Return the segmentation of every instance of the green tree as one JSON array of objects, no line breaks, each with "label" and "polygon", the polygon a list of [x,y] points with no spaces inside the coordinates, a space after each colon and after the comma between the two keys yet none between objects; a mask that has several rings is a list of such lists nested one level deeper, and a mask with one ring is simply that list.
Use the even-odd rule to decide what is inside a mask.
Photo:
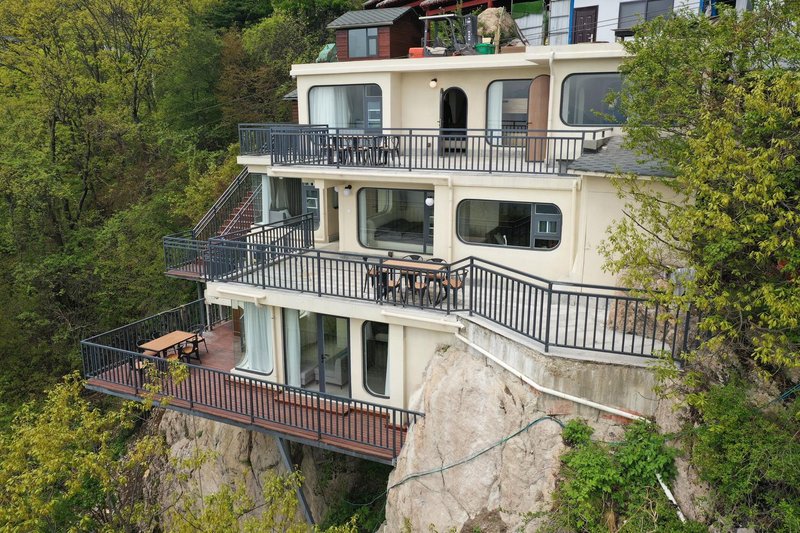
[{"label": "green tree", "polygon": [[626,130],[629,147],[662,161],[676,173],[674,178],[657,179],[671,194],[657,195],[639,179],[623,179],[622,189],[631,191],[627,217],[613,227],[605,246],[611,270],[623,273],[630,283],[650,288],[681,283],[686,294],[651,292],[651,296],[675,306],[691,306],[701,317],[702,354],[712,357],[712,364],[694,365],[693,370],[724,378],[740,364],[749,369],[754,363],[768,371],[799,366],[800,330],[800,170],[795,156],[800,146],[800,109],[796,103],[800,88],[800,40],[798,34],[800,7],[796,2],[759,2],[754,12],[740,13],[724,8],[716,20],[685,13],[667,20],[659,18],[638,29],[636,39],[625,44],[630,55],[621,66],[625,79],[621,101],[628,118]]},{"label": "green tree", "polygon": [[133,482],[143,472],[143,465],[164,453],[161,440],[154,437],[140,438],[130,447],[125,447],[125,440],[135,426],[135,407],[105,410],[93,406],[82,396],[83,382],[73,375],[49,391],[46,399],[40,404],[28,404],[20,412],[9,433],[0,437],[0,529],[8,531],[65,531],[132,530],[138,525],[155,519],[158,515],[133,496]]}]

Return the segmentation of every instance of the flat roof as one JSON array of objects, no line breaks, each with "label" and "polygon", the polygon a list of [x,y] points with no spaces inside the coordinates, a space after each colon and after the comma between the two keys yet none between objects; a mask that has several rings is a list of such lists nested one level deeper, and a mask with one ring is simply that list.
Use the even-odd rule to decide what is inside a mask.
[{"label": "flat roof", "polygon": [[441,56],[417,58],[383,59],[326,63],[308,63],[291,65],[291,76],[392,72],[417,72],[524,67],[547,64],[551,59],[558,61],[604,59],[625,57],[625,50],[620,43],[588,43],[584,44],[551,46],[528,46],[523,53],[508,53],[496,55]]}]

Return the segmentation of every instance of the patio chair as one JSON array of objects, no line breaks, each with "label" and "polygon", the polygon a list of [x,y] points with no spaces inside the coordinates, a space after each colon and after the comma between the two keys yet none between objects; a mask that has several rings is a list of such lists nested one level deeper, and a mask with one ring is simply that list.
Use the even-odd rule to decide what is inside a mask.
[{"label": "patio chair", "polygon": [[[367,263],[368,259],[364,257],[364,276],[362,288],[362,298],[367,292],[371,286],[375,291],[375,299],[379,298],[378,294],[377,281],[380,274],[380,270],[377,265]],[[385,284],[385,274],[382,278],[383,283]]]},{"label": "patio chair", "polygon": [[182,347],[180,349],[178,353],[178,358],[183,361],[187,362],[191,359],[195,359],[199,362],[201,361],[199,353],[199,348],[200,340],[196,337],[189,341]]},{"label": "patio chair", "polygon": [[397,293],[399,289],[401,292],[400,299],[402,303],[405,303],[405,296],[402,292],[402,277],[397,277],[391,276],[387,274],[387,278],[384,284],[384,294],[387,298],[390,292],[392,296],[393,302],[397,303]]},{"label": "patio chair", "polygon": [[199,342],[203,344],[207,353],[208,353],[208,349],[206,340],[203,335],[206,329],[205,324],[197,324],[190,327],[189,332],[195,333]]},{"label": "patio chair", "polygon": [[391,156],[391,162],[395,163],[395,158],[399,159],[399,137],[395,135],[387,135],[379,138],[377,148],[378,157],[384,165],[388,164],[389,159]]},{"label": "patio chair", "polygon": [[458,307],[458,295],[459,291],[463,290],[464,285],[467,274],[467,270],[463,269],[464,270],[458,270],[451,272],[451,276],[446,279],[442,280],[442,285],[445,290],[445,297],[448,297],[452,290],[453,305],[454,309]]}]

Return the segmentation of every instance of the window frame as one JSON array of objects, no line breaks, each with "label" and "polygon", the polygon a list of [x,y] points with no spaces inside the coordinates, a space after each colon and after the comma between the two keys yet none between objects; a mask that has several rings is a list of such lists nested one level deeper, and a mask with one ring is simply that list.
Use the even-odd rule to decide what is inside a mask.
[{"label": "window frame", "polygon": [[[309,118],[313,117],[312,110],[312,93],[314,89],[333,87],[337,88],[354,87],[361,87],[363,92],[363,103],[362,107],[363,119],[363,128],[345,126],[343,127],[337,127],[328,125],[329,128],[336,130],[355,130],[365,132],[379,130],[383,129],[383,91],[381,85],[377,83],[351,83],[349,84],[326,84],[314,85],[310,87],[307,92],[307,109]],[[368,102],[374,102],[380,100],[380,126],[377,128],[369,127],[369,107]],[[373,87],[377,89],[378,94],[369,94],[369,89]]]},{"label": "window frame", "polygon": [[620,84],[622,84],[622,73],[618,71],[605,72],[577,72],[569,74],[562,80],[561,85],[559,108],[559,118],[564,125],[571,127],[595,127],[599,128],[616,127],[622,126],[626,122],[612,123],[591,124],[581,123],[573,123],[567,122],[564,116],[565,109],[564,105],[565,101],[565,86],[569,79],[576,76],[599,75],[610,75],[612,74],[620,76]]},{"label": "window frame", "polygon": [[[490,134],[489,123],[489,92],[491,85],[498,82],[521,81],[529,81],[528,90],[528,94],[526,98],[525,125],[523,132],[527,130],[529,116],[530,98],[530,87],[535,79],[541,76],[541,74],[530,78],[520,78],[496,79],[489,82],[486,87],[485,94],[485,114],[484,119],[486,135],[486,140],[489,145],[512,148],[522,148],[513,145],[509,146],[502,144],[503,136],[498,137],[494,137]],[[493,138],[498,138],[501,142],[497,143],[493,142]],[[501,117],[501,132],[502,130],[502,115]]]},{"label": "window frame", "polygon": [[[347,30],[348,44],[348,58],[353,58],[357,59],[366,58],[378,57],[379,53],[378,46],[378,36],[379,34],[378,27],[365,27],[361,28],[350,28]],[[351,37],[354,32],[363,32],[366,54],[364,55],[352,55],[351,50],[352,52]],[[374,53],[370,53],[370,44],[374,43]],[[370,30],[374,30],[374,35],[370,35]]]},{"label": "window frame", "polygon": [[[362,369],[363,385],[366,392],[372,396],[379,398],[388,399],[390,398],[390,394],[386,394],[390,384],[388,379],[389,371],[389,346],[390,324],[371,320],[364,320],[361,327],[362,345]],[[386,343],[387,347],[386,360],[386,372],[384,384],[384,394],[377,393],[371,390],[368,384],[367,359],[367,346],[366,327],[368,323],[385,325],[387,330],[387,338]]]},{"label": "window frame", "polygon": [[[550,202],[531,202],[512,200],[506,200],[475,198],[465,198],[458,202],[456,207],[455,224],[455,230],[457,239],[464,244],[470,246],[481,246],[492,247],[510,250],[550,252],[559,248],[562,244],[563,230],[563,212],[557,204]],[[475,242],[466,240],[461,234],[459,221],[461,220],[459,213],[461,206],[470,201],[494,202],[501,203],[526,204],[530,207],[531,213],[531,219],[529,229],[530,233],[528,246],[507,245],[484,242]],[[541,233],[537,231],[538,225],[538,221],[542,220],[553,221],[557,215],[558,219],[558,230],[557,234],[558,244],[551,248],[534,247],[537,236],[549,236],[549,233]],[[555,207],[559,214],[536,214],[536,205],[551,205]]]},{"label": "window frame", "polygon": [[[620,2],[618,9],[617,25],[618,29],[630,30],[631,29],[638,24],[652,20],[655,16],[659,16],[662,14],[650,16],[650,5],[659,0],[631,0],[626,2]],[[630,5],[633,4],[644,4],[644,16],[643,20],[632,21],[627,23],[623,23],[622,16],[622,10],[624,5]],[[671,0],[672,5],[668,11],[674,14],[675,5],[674,0]]]},{"label": "window frame", "polygon": [[[414,253],[428,255],[433,252],[434,241],[432,233],[428,242],[427,238],[431,226],[428,219],[430,215],[434,213],[434,205],[429,206],[425,203],[425,199],[429,197],[434,197],[434,190],[404,188],[382,187],[368,186],[370,187],[359,187],[355,193],[356,201],[356,223],[357,239],[359,245],[367,249],[390,251],[409,254]],[[421,250],[402,250],[395,248],[390,248],[370,246],[362,242],[362,228],[361,224],[362,210],[360,196],[362,192],[367,190],[417,192],[423,194],[422,208],[423,210],[423,225],[422,229],[423,241]],[[393,206],[394,200],[390,194],[387,211],[376,211],[375,215],[388,213]],[[366,217],[364,220],[366,224]]]}]

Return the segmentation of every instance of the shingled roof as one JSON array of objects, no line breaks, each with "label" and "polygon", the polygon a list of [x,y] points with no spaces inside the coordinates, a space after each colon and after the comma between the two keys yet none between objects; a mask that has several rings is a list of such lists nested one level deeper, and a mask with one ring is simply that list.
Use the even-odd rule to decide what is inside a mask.
[{"label": "shingled roof", "polygon": [[390,25],[406,13],[413,10],[409,7],[397,7],[393,8],[373,9],[368,10],[352,11],[347,12],[328,24],[327,28],[336,30],[340,29],[385,26]]},{"label": "shingled roof", "polygon": [[596,152],[585,152],[568,166],[569,170],[577,171],[607,174],[634,174],[646,176],[673,177],[674,173],[661,161],[649,158],[622,147],[622,137],[616,136],[611,138],[607,144]]}]

